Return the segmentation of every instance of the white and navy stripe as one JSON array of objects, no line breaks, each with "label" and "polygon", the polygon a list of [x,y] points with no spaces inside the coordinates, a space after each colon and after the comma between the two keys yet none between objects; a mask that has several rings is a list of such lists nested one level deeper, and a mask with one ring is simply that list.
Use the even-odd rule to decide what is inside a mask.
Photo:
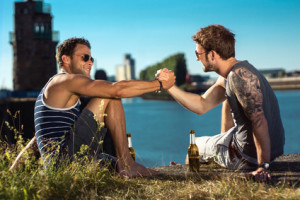
[{"label": "white and navy stripe", "polygon": [[51,78],[42,90],[37,98],[35,105],[34,113],[35,133],[39,150],[42,155],[47,152],[47,154],[49,153],[46,147],[52,142],[57,142],[63,145],[66,134],[68,134],[74,123],[77,119],[80,113],[80,108],[79,110],[80,103],[79,99],[74,106],[67,108],[55,108],[48,105],[43,101],[43,96],[44,90],[52,78]]}]

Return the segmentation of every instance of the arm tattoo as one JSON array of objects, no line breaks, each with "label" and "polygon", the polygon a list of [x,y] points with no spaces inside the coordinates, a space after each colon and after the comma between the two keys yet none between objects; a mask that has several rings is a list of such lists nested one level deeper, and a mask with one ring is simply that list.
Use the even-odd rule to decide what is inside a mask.
[{"label": "arm tattoo", "polygon": [[263,102],[263,97],[260,86],[260,83],[256,75],[249,71],[248,69],[242,67],[234,70],[231,74],[229,84],[230,84],[230,88],[236,96],[243,108],[245,113],[249,119],[252,119],[257,122],[257,117],[260,118],[261,114],[263,114],[262,104]]}]

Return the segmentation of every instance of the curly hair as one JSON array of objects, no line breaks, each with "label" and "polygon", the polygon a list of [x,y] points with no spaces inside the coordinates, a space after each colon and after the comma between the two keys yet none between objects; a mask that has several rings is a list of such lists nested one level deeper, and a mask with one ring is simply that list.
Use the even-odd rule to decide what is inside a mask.
[{"label": "curly hair", "polygon": [[74,37],[66,40],[61,44],[57,47],[56,54],[56,59],[59,66],[59,68],[60,70],[63,66],[62,56],[64,55],[71,56],[71,59],[77,44],[81,44],[86,45],[90,50],[91,48],[89,41],[83,38],[78,38]]},{"label": "curly hair", "polygon": [[216,51],[219,54],[221,58],[225,60],[231,57],[235,57],[235,35],[222,25],[210,25],[208,26],[200,29],[197,33],[192,36],[192,38],[196,43],[200,45],[205,49],[206,55],[212,50]]}]

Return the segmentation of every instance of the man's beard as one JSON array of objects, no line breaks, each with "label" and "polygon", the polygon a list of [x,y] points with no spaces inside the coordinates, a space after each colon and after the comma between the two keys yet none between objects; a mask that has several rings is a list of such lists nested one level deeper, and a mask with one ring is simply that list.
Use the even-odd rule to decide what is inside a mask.
[{"label": "man's beard", "polygon": [[203,70],[204,72],[208,72],[215,71],[215,69],[213,65],[208,62],[207,61],[207,65],[203,65]]}]

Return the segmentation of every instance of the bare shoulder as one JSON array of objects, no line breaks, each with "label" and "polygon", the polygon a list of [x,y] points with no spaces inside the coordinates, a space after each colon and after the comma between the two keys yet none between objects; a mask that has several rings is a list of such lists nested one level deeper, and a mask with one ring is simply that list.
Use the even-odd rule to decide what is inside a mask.
[{"label": "bare shoulder", "polygon": [[224,88],[225,88],[225,82],[224,84],[225,78],[221,76],[219,76],[215,84],[215,85],[220,86]]},{"label": "bare shoulder", "polygon": [[47,89],[48,92],[57,93],[65,94],[67,97],[71,95],[82,96],[80,95],[89,96],[101,96],[106,97],[105,93],[109,93],[110,85],[111,87],[112,83],[107,81],[101,80],[93,80],[87,76],[79,74],[62,74],[55,77]]},{"label": "bare shoulder", "polygon": [[53,78],[53,82],[59,83],[72,82],[83,80],[92,80],[88,77],[80,74],[71,74],[65,73],[67,74],[61,74],[57,75]]},{"label": "bare shoulder", "polygon": [[54,76],[52,80],[48,85],[45,90],[44,95],[44,102],[53,107],[60,108],[64,108],[72,106],[76,103],[81,93],[79,92],[81,88],[80,87],[85,79],[86,81],[90,80],[90,79],[81,75],[73,74],[61,74]]},{"label": "bare shoulder", "polygon": [[86,85],[87,84],[92,81],[89,77],[79,74],[57,74],[49,84],[48,89],[54,89],[63,90],[72,91],[80,86]]}]

